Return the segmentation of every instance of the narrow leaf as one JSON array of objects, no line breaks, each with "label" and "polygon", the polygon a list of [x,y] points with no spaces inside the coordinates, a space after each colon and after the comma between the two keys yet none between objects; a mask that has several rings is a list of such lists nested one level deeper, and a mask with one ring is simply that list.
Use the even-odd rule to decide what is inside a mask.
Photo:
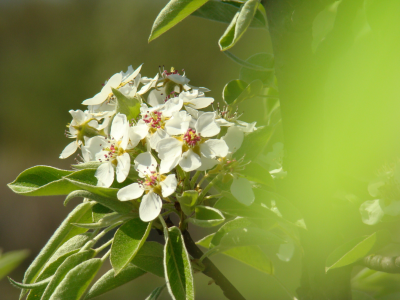
[{"label": "narrow leaf", "polygon": [[134,215],[121,215],[118,213],[111,213],[113,214],[106,215],[106,216],[95,223],[72,223],[72,225],[79,227],[90,229],[95,229],[107,227],[111,226],[117,223],[121,223],[126,220],[134,217]]},{"label": "narrow leaf", "polygon": [[103,261],[99,258],[94,258],[83,262],[72,269],[68,273],[65,277],[60,283],[57,287],[52,295],[51,294],[50,300],[57,300],[61,299],[70,300],[77,300],[81,299],[89,285],[94,278],[97,273],[102,265]]},{"label": "narrow leaf", "polygon": [[85,162],[77,164],[72,165],[72,168],[79,170],[90,169],[97,169],[101,164],[101,162],[95,161],[88,161],[90,162]]},{"label": "narrow leaf", "polygon": [[161,11],[157,17],[153,25],[149,39],[149,42],[153,40],[174,26],[188,16],[205,4],[209,0],[171,0]]},{"label": "narrow leaf", "polygon": [[140,220],[140,218],[134,218],[123,225],[116,231],[111,249],[110,262],[117,276],[121,270],[135,257],[139,250],[146,240],[150,232],[151,228],[152,222],[147,223]]},{"label": "narrow leaf", "polygon": [[52,278],[53,277],[50,277],[42,281],[37,282],[32,284],[27,284],[19,283],[15,281],[9,277],[8,278],[11,284],[18,288],[25,289],[32,289],[39,288],[45,286],[49,283]]},{"label": "narrow leaf", "polygon": [[16,251],[12,251],[5,253],[0,256],[0,279],[1,279],[8,274],[22,263],[22,261],[28,257],[29,255],[29,251],[27,250],[18,250]]},{"label": "narrow leaf", "polygon": [[231,104],[235,101],[248,85],[245,81],[236,79],[231,81],[226,84],[223,90],[223,98],[227,104]]},{"label": "narrow leaf", "polygon": [[130,262],[118,275],[115,275],[113,268],[110,270],[94,283],[87,294],[84,299],[90,299],[96,297],[116,288],[141,276],[147,273]]},{"label": "narrow leaf", "polygon": [[158,287],[152,291],[152,293],[144,300],[157,300],[166,286],[165,284],[162,286]]},{"label": "narrow leaf", "polygon": [[188,254],[184,244],[180,230],[176,226],[168,228],[169,234],[166,240],[164,251],[164,265],[166,282],[169,292],[173,299],[180,300],[190,300],[194,299],[194,288],[192,270]]},{"label": "narrow leaf", "polygon": [[153,274],[160,277],[164,277],[164,269],[163,265],[164,251],[164,247],[160,243],[154,242],[145,242],[131,262],[132,263],[141,269],[145,271]]},{"label": "narrow leaf", "polygon": [[113,212],[112,210],[98,203],[92,207],[92,218],[93,222],[97,222],[98,221],[108,214]]},{"label": "narrow leaf", "polygon": [[135,119],[139,115],[140,111],[140,103],[138,99],[134,98],[127,97],[120,92],[119,90],[115,89],[112,88],[113,94],[116,96],[118,105],[117,106],[117,111],[115,112],[125,114],[128,120]]},{"label": "narrow leaf", "polygon": [[195,209],[195,216],[187,219],[187,221],[195,225],[202,227],[211,227],[216,226],[224,222],[225,221],[225,217],[223,215],[220,211],[216,209],[211,207],[198,205]]}]

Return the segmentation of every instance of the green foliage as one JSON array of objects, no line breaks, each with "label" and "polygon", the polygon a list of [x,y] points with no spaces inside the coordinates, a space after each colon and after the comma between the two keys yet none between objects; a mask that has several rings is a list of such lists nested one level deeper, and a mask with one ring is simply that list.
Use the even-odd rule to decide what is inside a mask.
[{"label": "green foliage", "polygon": [[106,273],[99,279],[95,282],[86,295],[84,299],[90,299],[96,297],[105,293],[120,286],[137,278],[147,273],[130,262],[120,273],[116,275],[113,269],[110,270]]},{"label": "green foliage", "polygon": [[164,247],[160,243],[154,242],[145,242],[142,246],[139,251],[133,259],[131,263],[135,265],[141,269],[145,271],[153,274],[160,277],[164,277],[163,256],[164,258]]},{"label": "green foliage", "polygon": [[229,221],[219,228],[212,238],[208,247],[208,248],[212,248],[219,245],[221,241],[221,240],[225,235],[226,234],[232,230],[251,226],[255,226],[255,224],[250,220],[246,218],[243,218],[239,217]]},{"label": "green foliage", "polygon": [[153,40],[171,28],[194,12],[207,2],[209,0],[171,0],[162,10],[157,17],[153,25],[149,39],[149,42]]},{"label": "green foliage", "polygon": [[244,66],[241,68],[239,78],[246,82],[252,82],[257,79],[261,80],[264,86],[270,86],[274,81],[274,56],[269,53],[258,53],[249,57],[246,62],[250,64],[260,66],[265,68],[267,70],[255,70]]},{"label": "green foliage", "polygon": [[92,218],[93,222],[97,222],[98,221],[107,215],[113,212],[112,211],[112,210],[98,203],[92,207]]},{"label": "green foliage", "polygon": [[18,250],[16,251],[11,251],[4,254],[0,254],[0,279],[1,279],[8,274],[22,263],[22,261],[26,259],[29,255],[29,251],[27,250]]},{"label": "green foliage", "polygon": [[176,227],[168,228],[168,235],[165,246],[164,254],[164,262],[165,276],[168,289],[173,298],[177,300],[190,300],[194,299],[194,287],[192,269],[189,258],[180,230]]},{"label": "green foliage", "polygon": [[249,180],[258,183],[262,184],[269,188],[273,190],[275,189],[275,183],[271,175],[268,170],[261,165],[255,162],[251,162],[253,163],[247,164],[245,168],[241,173],[243,175]]},{"label": "green foliage", "polygon": [[142,221],[138,218],[134,218],[123,225],[116,231],[111,249],[110,261],[117,276],[128,264],[135,256],[139,250],[146,240],[150,232],[151,228],[152,222],[146,223]]},{"label": "green foliage", "polygon": [[236,79],[231,81],[226,84],[223,90],[223,98],[227,104],[232,104],[238,97],[248,85],[245,81]]},{"label": "green foliage", "polygon": [[211,227],[219,225],[225,221],[225,217],[223,215],[220,211],[216,209],[211,207],[198,205],[195,209],[195,213],[194,217],[188,218],[188,222],[201,227]]},{"label": "green foliage", "polygon": [[164,289],[166,285],[164,285],[159,287],[158,287],[154,290],[152,292],[145,300],[157,300],[161,294]]},{"label": "green foliage", "polygon": [[260,0],[248,0],[243,4],[239,10],[235,15],[232,20],[230,24],[220,39],[219,44],[221,51],[227,50],[234,46],[237,42],[242,36],[249,26],[252,21],[255,14],[258,8]]},{"label": "green foliage", "polygon": [[140,112],[140,102],[138,99],[134,98],[129,98],[124,95],[119,91],[116,89],[112,88],[113,93],[117,99],[117,113],[120,113],[125,114],[128,120],[136,119]]},{"label": "green foliage", "polygon": [[190,216],[192,213],[196,204],[197,204],[197,200],[199,195],[197,191],[193,190],[188,190],[183,192],[181,196],[177,195],[177,199],[180,204],[180,206],[185,215]]}]

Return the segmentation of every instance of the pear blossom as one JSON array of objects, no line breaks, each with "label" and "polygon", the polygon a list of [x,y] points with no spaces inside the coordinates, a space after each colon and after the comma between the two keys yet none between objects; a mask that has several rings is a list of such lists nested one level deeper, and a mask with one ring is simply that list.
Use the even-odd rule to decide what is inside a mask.
[{"label": "pear blossom", "polygon": [[72,155],[85,141],[85,136],[88,137],[98,135],[100,134],[100,130],[98,122],[91,113],[87,111],[83,112],[82,110],[71,110],[68,112],[72,115],[73,119],[69,125],[69,132],[66,132],[66,136],[70,138],[74,138],[75,140],[66,146],[58,158],[64,159]]},{"label": "pear blossom", "polygon": [[160,170],[167,172],[171,170],[179,164],[184,171],[188,172],[194,170],[206,170],[216,165],[218,162],[215,157],[225,157],[228,152],[228,147],[224,141],[220,139],[208,139],[220,133],[220,128],[215,121],[215,114],[212,112],[202,114],[195,123],[194,128],[189,128],[190,117],[185,111],[175,112],[171,119],[166,124],[166,132],[174,136],[160,140],[155,148],[161,160]]},{"label": "pear blossom", "polygon": [[149,152],[145,152],[138,155],[135,160],[135,168],[138,172],[140,177],[144,179],[136,183],[131,184],[119,190],[117,196],[119,200],[124,201],[140,198],[144,193],[139,209],[139,215],[142,221],[148,222],[156,218],[160,213],[162,206],[162,202],[161,197],[166,198],[175,192],[177,185],[177,180],[174,174],[166,175],[161,172],[157,172],[157,161]]}]

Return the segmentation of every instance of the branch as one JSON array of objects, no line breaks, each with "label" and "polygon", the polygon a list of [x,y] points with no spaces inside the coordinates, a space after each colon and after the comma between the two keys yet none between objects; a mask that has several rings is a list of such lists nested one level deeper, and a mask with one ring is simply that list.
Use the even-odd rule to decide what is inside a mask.
[{"label": "branch", "polygon": [[[240,293],[219,270],[211,261],[210,259],[206,258],[202,262],[206,268],[202,271],[205,275],[213,279],[216,284],[221,288],[224,294],[228,299],[233,300],[246,300]],[[185,230],[182,232],[185,244],[188,251],[190,255],[196,259],[202,258],[203,253],[198,247],[190,236],[189,232]]]},{"label": "branch", "polygon": [[389,273],[400,273],[400,256],[393,256],[373,255],[369,255],[362,260],[362,264],[367,267],[373,270],[378,271]]}]

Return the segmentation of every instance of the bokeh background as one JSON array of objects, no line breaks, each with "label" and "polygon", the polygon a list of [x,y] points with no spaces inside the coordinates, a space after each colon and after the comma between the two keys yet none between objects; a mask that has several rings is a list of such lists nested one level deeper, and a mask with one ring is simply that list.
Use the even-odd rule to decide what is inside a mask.
[{"label": "bokeh background", "polygon": [[[191,17],[151,43],[147,43],[153,21],[167,0],[70,0],[58,1],[0,0],[0,246],[4,252],[20,249],[30,249],[30,257],[10,276],[20,282],[26,268],[77,201],[70,203],[67,208],[62,205],[63,197],[25,197],[14,194],[6,186],[22,171],[34,165],[49,165],[68,170],[74,159],[59,160],[58,156],[69,141],[63,135],[67,123],[71,121],[68,109],[85,109],[80,103],[99,91],[103,82],[115,73],[144,63],[142,74],[151,77],[157,73],[159,64],[185,70],[193,85],[209,87],[209,95],[220,101],[223,87],[229,80],[238,78],[240,68],[219,51],[217,42],[227,25]],[[358,25],[351,29],[361,33],[351,48],[333,63],[326,88],[327,127],[330,137],[327,141],[327,148],[337,167],[337,172],[346,173],[349,177],[367,181],[383,163],[392,161],[399,157],[400,125],[399,54],[400,44],[398,31],[387,28],[399,28],[399,22],[393,14],[394,9],[376,13],[388,21],[366,29],[364,15],[360,14]],[[251,300],[288,299],[287,295],[274,278],[223,256],[213,260],[246,298]],[[97,299],[143,300],[154,288],[162,284],[162,280],[148,274]],[[250,29],[232,51],[240,57],[246,58],[258,52],[272,52],[267,31]],[[288,263],[278,261],[272,252],[271,256],[276,267],[276,274],[292,293],[299,284],[300,276],[299,253]],[[195,274],[197,300],[224,299],[216,284],[209,285],[209,279],[201,274]],[[245,120],[263,120],[262,102],[256,99],[243,108]],[[19,292],[3,279],[0,283],[0,300],[17,299]],[[331,18],[328,12],[315,27],[323,29],[327,19]],[[200,238],[204,232],[194,232],[195,238]],[[165,291],[161,299],[169,299]],[[364,26],[364,33],[357,26]],[[358,202],[347,205],[359,206]]]}]

